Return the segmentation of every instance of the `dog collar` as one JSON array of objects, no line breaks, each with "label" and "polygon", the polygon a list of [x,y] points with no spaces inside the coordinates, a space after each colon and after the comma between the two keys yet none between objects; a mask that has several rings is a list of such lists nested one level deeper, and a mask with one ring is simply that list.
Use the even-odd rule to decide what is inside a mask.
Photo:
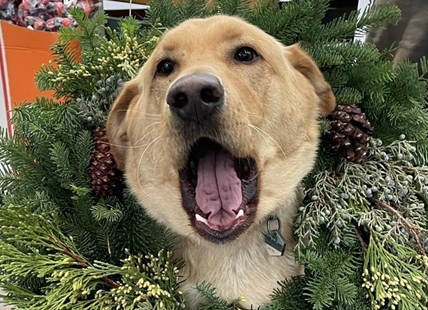
[{"label": "dog collar", "polygon": [[268,252],[270,256],[274,257],[278,257],[283,256],[285,251],[286,245],[285,239],[281,233],[281,222],[279,218],[275,215],[269,217],[267,221],[267,233],[263,234],[265,235],[264,241]]}]

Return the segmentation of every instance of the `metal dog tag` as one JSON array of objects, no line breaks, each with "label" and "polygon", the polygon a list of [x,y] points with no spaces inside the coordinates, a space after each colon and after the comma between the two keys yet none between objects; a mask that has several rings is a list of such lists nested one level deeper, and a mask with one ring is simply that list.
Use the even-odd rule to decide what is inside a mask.
[{"label": "metal dog tag", "polygon": [[267,227],[267,232],[264,239],[267,250],[270,256],[276,257],[283,256],[285,251],[286,245],[285,238],[281,235],[280,228],[281,230],[279,218],[275,217],[268,218]]}]

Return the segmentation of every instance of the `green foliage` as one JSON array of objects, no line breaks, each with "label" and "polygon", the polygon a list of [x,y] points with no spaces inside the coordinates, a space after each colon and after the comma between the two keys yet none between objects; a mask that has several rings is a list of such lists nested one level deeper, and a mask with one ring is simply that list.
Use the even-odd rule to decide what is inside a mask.
[{"label": "green foliage", "polygon": [[[22,206],[9,205],[2,208],[2,216],[0,222],[3,237],[0,241],[0,263],[2,270],[0,277],[0,284],[11,294],[5,298],[5,302],[17,305],[19,309],[49,310],[56,309],[175,309],[177,303],[181,303],[182,297],[178,289],[178,271],[181,264],[172,260],[172,253],[161,250],[157,255],[130,255],[121,261],[121,265],[115,265],[102,261],[89,261],[79,251],[71,236],[64,235],[59,229],[61,222],[60,218],[53,212],[37,214]],[[42,291],[36,291],[32,288],[24,285],[22,280],[29,277],[44,278],[44,286]]]},{"label": "green foliage", "polygon": [[262,307],[262,310],[269,310],[292,309],[310,309],[311,305],[306,298],[302,298],[305,289],[307,285],[307,277],[303,276],[299,276],[301,277],[296,277],[289,281],[285,281],[280,284],[280,288],[276,289],[272,297],[272,304]]},{"label": "green foliage", "polygon": [[356,238],[352,233],[348,231],[348,240],[344,241],[344,245],[340,248],[331,246],[330,242],[331,236],[324,230],[314,244],[304,248],[304,252],[298,257],[305,266],[305,276],[293,278],[292,280],[281,283],[280,289],[276,290],[272,298],[272,304],[264,307],[263,310],[290,309],[327,309],[356,310],[369,309],[367,300],[364,296],[359,279],[355,280],[355,275],[360,273],[361,263],[359,256],[360,250],[358,246]]},{"label": "green foliage", "polygon": [[[61,28],[58,40],[52,47],[53,59],[57,65],[56,67],[52,62],[43,66],[36,76],[37,86],[42,90],[54,90],[56,98],[75,99],[82,97],[86,99],[96,93],[97,81],[104,79],[112,75],[120,75],[127,81],[134,73],[135,68],[141,67],[157,42],[157,37],[160,33],[157,28],[143,29],[137,21],[131,18],[124,19],[120,24],[120,31],[103,28],[106,21],[106,15],[99,10],[91,20],[79,10],[75,9],[73,15],[79,24],[79,28]],[[102,30],[108,34],[109,39],[102,34]]]},{"label": "green foliage", "polygon": [[230,304],[226,301],[220,298],[216,294],[216,292],[214,287],[207,283],[201,283],[196,286],[197,289],[205,300],[204,304],[201,305],[199,309],[204,310],[237,310],[241,309],[239,306],[239,302],[242,300],[239,298],[234,302]]},{"label": "green foliage", "polygon": [[[405,134],[409,139],[426,143],[427,135],[426,124],[428,124],[428,115],[420,111],[424,111],[425,103],[425,98],[427,91],[427,85],[426,81],[421,81],[417,69],[417,64],[413,64],[407,61],[402,61],[394,71],[394,78],[388,83],[382,103],[378,105],[372,104],[376,101],[382,99],[373,96],[371,105],[366,108],[368,117],[372,117],[373,113],[384,113],[383,118],[379,118],[376,129],[377,135],[381,137],[388,144],[397,138],[393,135],[400,132]],[[421,161],[425,163],[426,157],[421,154],[426,154],[427,149],[424,145],[419,156]]]},{"label": "green foliage", "polygon": [[[77,104],[57,104],[47,99],[40,99],[32,104],[24,104],[14,110],[14,136],[9,138],[4,132],[0,144],[0,159],[3,165],[0,182],[3,198],[3,206],[0,218],[2,233],[0,240],[0,264],[3,276],[3,286],[10,295],[7,301],[24,309],[95,309],[94,301],[86,300],[90,293],[80,296],[72,289],[77,281],[82,282],[83,291],[91,292],[100,286],[100,277],[96,272],[103,273],[111,271],[107,276],[119,274],[127,250],[131,258],[140,253],[154,253],[172,247],[173,239],[149,219],[127,191],[122,197],[110,197],[99,200],[92,195],[88,170],[92,145],[92,134],[82,126]],[[172,287],[164,288],[164,284],[154,281],[153,285],[159,284],[163,289],[171,291],[171,296],[159,299],[166,305],[172,295]],[[66,280],[56,274],[62,270],[71,276]],[[109,299],[114,292],[109,290],[100,301]],[[94,267],[96,271],[75,269],[76,264],[84,268]],[[152,300],[142,295],[141,303]],[[95,261],[101,261],[108,265],[101,265]],[[75,300],[70,306],[69,299]]]},{"label": "green foliage", "polygon": [[354,252],[345,246],[339,249],[331,250],[328,246],[329,238],[319,238],[316,247],[305,249],[304,257],[303,261],[305,265],[307,274],[309,278],[303,294],[312,306],[313,309],[323,309],[334,303],[338,308],[345,309],[353,305],[357,296],[358,288],[356,284],[351,282],[349,278],[357,271],[358,266]]},{"label": "green foliage", "polygon": [[[307,200],[301,208],[297,223],[296,234],[300,240],[296,248],[298,256],[307,267],[309,279],[307,288],[312,290],[309,294],[315,309],[323,309],[342,299],[349,307],[356,305],[350,296],[361,298],[366,295],[370,298],[371,304],[357,309],[380,309],[384,306],[400,309],[426,309],[428,302],[427,298],[428,258],[425,253],[428,249],[424,240],[428,240],[427,217],[425,203],[428,197],[428,169],[424,166],[417,166],[415,162],[417,151],[413,144],[407,141],[401,136],[402,140],[398,140],[389,145],[383,146],[380,140],[372,141],[368,160],[362,165],[340,161],[333,173],[327,170],[314,176],[313,186],[307,189]],[[356,283],[364,283],[353,287],[355,281],[342,281],[357,272],[363,276]],[[341,294],[342,298],[334,295],[339,290],[332,288],[335,279],[340,280],[336,284],[345,294]],[[360,250],[354,246],[352,251],[345,250],[358,240],[364,256],[359,255]],[[355,294],[361,285],[367,290],[364,294]],[[328,248],[326,257],[322,257],[323,248]],[[321,281],[316,281],[318,275],[322,275]],[[364,261],[364,274],[360,262]],[[331,271],[327,266],[332,261]],[[343,305],[338,309],[349,309]],[[329,235],[326,241],[326,231]],[[352,256],[346,256],[355,251]],[[358,266],[358,270],[352,269]]]},{"label": "green foliage", "polygon": [[[79,24],[79,28],[62,28],[59,33],[58,41],[52,47],[54,61],[42,66],[36,77],[37,86],[42,90],[53,90],[56,98],[66,102],[77,102],[79,114],[86,129],[92,130],[97,127],[104,125],[108,111],[123,83],[136,75],[138,70],[147,59],[157,42],[163,28],[158,25],[154,25],[150,28],[143,28],[135,19],[129,18],[120,21],[118,30],[113,30],[104,26],[107,18],[103,12],[98,12],[90,19],[78,9],[73,11],[73,15]],[[101,33],[107,33],[106,37]]]},{"label": "green foliage", "polygon": [[[353,36],[355,32],[368,31],[374,28],[383,26],[386,24],[394,24],[400,19],[400,12],[397,7],[391,4],[386,4],[370,8],[369,8],[362,12],[356,11],[351,12],[348,16],[342,16],[335,19],[321,29],[321,33],[317,33],[316,40],[320,41],[327,40],[332,40],[336,41],[342,39],[347,39]],[[358,13],[362,13],[361,17]]]},{"label": "green foliage", "polygon": [[[142,27],[135,19],[123,19],[117,31],[104,27],[106,16],[98,12],[91,20],[78,10],[72,12],[79,24],[78,29],[62,28],[58,41],[52,48],[56,65],[50,63],[41,68],[36,77],[39,89],[53,91],[62,104],[43,98],[14,109],[14,133],[10,137],[4,131],[0,140],[0,183],[2,211],[0,215],[0,281],[7,294],[5,300],[19,309],[178,309],[184,306],[176,275],[182,264],[172,259],[171,252],[176,241],[173,236],[150,220],[127,189],[121,195],[98,199],[92,193],[88,168],[91,160],[92,130],[105,124],[106,115],[123,82],[135,77],[165,30],[189,18],[222,14],[237,15],[260,27],[286,45],[299,43],[315,60],[331,85],[340,104],[356,104],[362,108],[373,125],[376,139],[372,143],[368,160],[362,166],[345,162],[333,154],[326,137],[330,127],[326,119],[320,119],[322,138],[315,170],[305,179],[306,195],[295,223],[297,242],[296,257],[305,267],[305,275],[280,283],[280,287],[272,293],[271,303],[263,306],[263,310],[291,309],[295,310],[324,309],[347,310],[390,309],[427,309],[428,247],[428,172],[425,165],[428,160],[427,58],[421,60],[422,77],[418,73],[416,64],[404,62],[394,69],[385,52],[379,52],[374,46],[350,41],[353,33],[396,22],[400,13],[395,5],[383,5],[335,19],[326,25],[322,23],[328,4],[328,0],[294,0],[279,7],[275,1],[262,0],[251,6],[248,1],[220,0],[209,5],[203,0],[152,0],[148,18],[149,27]],[[207,301],[200,309],[239,309],[240,297],[232,304],[220,299],[210,283],[201,283],[196,287]]]},{"label": "green foliage", "polygon": [[373,309],[379,309],[383,306],[388,306],[393,309],[397,307],[400,309],[428,309],[428,281],[427,277],[428,263],[428,257],[419,255],[415,252],[410,251],[409,248],[400,244],[394,244],[394,249],[393,254],[385,248],[386,239],[374,234],[370,240],[365,256],[364,271],[364,282],[363,286],[367,289],[371,304]]}]

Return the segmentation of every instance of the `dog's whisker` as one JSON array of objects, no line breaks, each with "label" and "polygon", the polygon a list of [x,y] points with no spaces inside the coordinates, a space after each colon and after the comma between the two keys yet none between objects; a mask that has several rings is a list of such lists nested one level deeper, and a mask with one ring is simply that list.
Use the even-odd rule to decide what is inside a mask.
[{"label": "dog's whisker", "polygon": [[159,161],[159,160],[161,157],[162,156],[157,156],[156,160],[155,158],[154,166],[153,164],[155,171],[157,169],[157,165]]},{"label": "dog's whisker", "polygon": [[242,180],[243,183],[248,184],[255,180],[255,178],[256,180],[261,173],[262,171],[262,169],[260,169],[256,172],[258,173],[256,174],[251,178],[246,180]]},{"label": "dog's whisker", "polygon": [[[148,132],[141,138],[134,143],[135,144],[130,146],[108,142],[109,145],[112,146],[123,149],[127,149],[132,150],[130,149],[135,149],[145,146],[143,145],[138,145],[138,143],[142,141],[146,136],[153,132],[154,129],[153,129]],[[149,128],[154,125],[159,124],[161,123],[159,122],[155,122],[146,127],[147,128]]]},{"label": "dog's whisker", "polygon": [[161,140],[162,136],[158,136],[158,137],[152,140],[147,146],[144,150],[140,157],[139,162],[137,168],[137,178],[139,187],[144,193],[144,189],[141,183],[141,179],[139,175],[140,173],[140,168],[142,163],[143,157],[144,159],[145,154],[151,146],[155,144],[157,142]]},{"label": "dog's whisker", "polygon": [[[153,128],[144,135],[139,139],[132,145],[132,148],[137,148],[141,147],[141,145],[137,145],[142,141],[150,134],[156,129],[154,128]],[[161,124],[161,122],[153,122],[153,123],[145,127],[145,130],[148,130],[150,127]]]},{"label": "dog's whisker", "polygon": [[264,136],[263,132],[259,131],[259,128],[258,127],[251,124],[249,124],[249,127],[254,130],[263,138],[266,143],[269,141],[267,140],[265,134]]},{"label": "dog's whisker", "polygon": [[129,146],[120,144],[116,144],[114,143],[108,142],[108,145],[116,147],[122,149],[129,149],[129,150],[137,148],[134,146]]},{"label": "dog's whisker", "polygon": [[147,119],[160,120],[161,118],[161,116],[160,115],[150,114],[138,113],[140,114],[130,117],[130,119],[135,120],[142,120]]},{"label": "dog's whisker", "polygon": [[[129,112],[130,111],[135,112],[130,114],[134,115],[132,114],[137,114],[146,116],[161,117],[161,114],[157,113],[148,113],[140,111],[137,111],[137,109],[133,109],[133,110],[130,108],[126,109],[118,109],[117,112]],[[131,118],[134,119],[136,118]]]},{"label": "dog's whisker", "polygon": [[156,114],[150,113],[140,112],[139,115],[142,115],[144,117],[150,116],[151,117],[156,117],[160,118],[161,116],[160,114]]},{"label": "dog's whisker", "polygon": [[145,113],[140,113],[142,114],[150,116],[156,116],[160,117],[162,115],[158,114],[151,113],[147,113],[143,112]]},{"label": "dog's whisker", "polygon": [[274,138],[264,131],[258,127],[254,125],[250,124],[249,123],[250,128],[254,129],[257,132],[264,138],[267,143],[266,137],[273,141],[278,147],[281,151],[285,158],[286,156],[284,150],[282,148],[279,144]]},{"label": "dog's whisker", "polygon": [[[157,158],[154,164],[154,168],[156,171],[157,164],[161,157],[162,156],[157,156]],[[165,145],[169,145],[169,137],[167,137]]]},{"label": "dog's whisker", "polygon": [[162,118],[159,116],[134,116],[129,118],[131,119],[129,120],[134,120],[138,121],[139,120],[159,120]]}]

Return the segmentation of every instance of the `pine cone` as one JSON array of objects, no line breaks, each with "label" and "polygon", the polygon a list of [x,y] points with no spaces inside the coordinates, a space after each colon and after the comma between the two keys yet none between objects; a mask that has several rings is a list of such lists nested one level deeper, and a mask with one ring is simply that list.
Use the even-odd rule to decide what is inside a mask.
[{"label": "pine cone", "polygon": [[345,157],[348,160],[355,163],[360,163],[364,161],[368,149],[370,138],[373,128],[360,108],[355,105],[338,105],[335,110],[330,114],[329,118],[331,122],[331,128],[330,135],[332,148],[341,156]]},{"label": "pine cone", "polygon": [[100,198],[103,198],[110,195],[116,194],[120,183],[122,174],[118,169],[116,163],[110,150],[110,146],[107,139],[105,128],[97,128],[94,133],[93,139],[94,143],[94,148],[91,155],[92,160],[90,168],[92,189],[96,196]]}]

